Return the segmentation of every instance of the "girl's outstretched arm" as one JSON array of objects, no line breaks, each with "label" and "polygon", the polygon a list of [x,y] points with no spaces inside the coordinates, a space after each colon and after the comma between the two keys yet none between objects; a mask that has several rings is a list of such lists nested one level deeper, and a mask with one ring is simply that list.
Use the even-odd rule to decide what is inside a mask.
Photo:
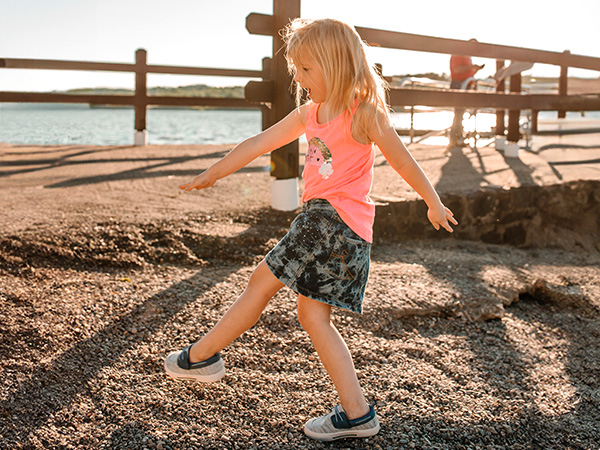
[{"label": "girl's outstretched arm", "polygon": [[458,223],[449,209],[443,205],[437,193],[422,169],[409,152],[391,124],[388,117],[381,113],[378,118],[380,125],[374,124],[371,131],[372,138],[394,170],[401,175],[404,180],[422,197],[428,206],[428,218],[437,231],[441,226],[449,232],[454,232],[450,224],[458,225]]},{"label": "girl's outstretched arm", "polygon": [[258,157],[279,148],[300,137],[304,132],[304,126],[306,114],[306,105],[296,109],[283,119],[268,129],[244,141],[232,149],[227,155],[189,182],[178,187],[187,191],[198,190],[210,187],[217,181],[242,168]]}]

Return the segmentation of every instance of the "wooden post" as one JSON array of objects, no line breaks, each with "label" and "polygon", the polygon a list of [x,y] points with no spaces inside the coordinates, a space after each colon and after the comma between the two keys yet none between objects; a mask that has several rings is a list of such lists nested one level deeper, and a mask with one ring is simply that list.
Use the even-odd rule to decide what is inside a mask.
[{"label": "wooden post", "polygon": [[[274,120],[272,116],[273,109],[272,107],[272,103],[267,103],[261,102],[262,124],[262,130],[265,130],[273,124]],[[268,57],[264,57],[262,61],[263,81],[267,81],[271,79],[272,73],[272,59]]]},{"label": "wooden post", "polygon": [[[274,83],[274,99],[272,105],[272,124],[282,119],[295,108],[295,101],[290,90],[292,80],[288,73],[287,64],[282,51],[283,42],[277,33],[286,26],[289,21],[300,16],[300,0],[274,0],[273,4],[274,14],[273,13],[275,32],[273,39],[273,58],[271,62],[271,79]],[[299,174],[299,150],[297,140],[271,153],[272,168],[271,175],[278,179],[298,178]]]},{"label": "wooden post", "polygon": [[[519,126],[520,114],[520,110],[515,110],[509,109],[508,116],[508,127],[507,140],[513,142],[518,142],[520,139],[520,131]],[[510,77],[510,92],[516,94],[521,92],[521,74],[519,73]]]},{"label": "wooden post", "polygon": [[[271,79],[274,84],[274,96],[271,108],[271,116],[272,124],[284,118],[296,107],[294,98],[290,90],[292,79],[289,75],[286,61],[282,50],[283,42],[278,33],[282,29],[294,18],[300,17],[300,0],[273,0],[273,23],[274,27],[273,44],[273,57],[271,63]],[[276,179],[272,185],[272,204],[275,209],[284,210],[295,210],[298,206],[299,149],[299,142],[296,140],[271,153],[271,173]]]},{"label": "wooden post", "polygon": [[[559,83],[559,96],[566,96],[568,92],[568,67],[565,63],[561,64]],[[558,118],[566,118],[566,111],[562,110],[558,110]],[[570,50],[566,50],[562,53],[566,56],[570,55]]]},{"label": "wooden post", "polygon": [[538,130],[538,119],[539,111],[535,110],[532,110],[531,129],[531,133],[535,134]]},{"label": "wooden post", "polygon": [[[505,109],[496,109],[496,121],[495,134],[498,136],[504,136],[506,131],[505,122]],[[496,87],[496,92],[504,94],[505,92],[505,80],[503,79],[499,81]],[[502,60],[496,60],[496,67],[497,71],[504,67],[506,61]]]},{"label": "wooden post", "polygon": [[135,130],[134,145],[139,146],[147,145],[146,115],[147,107],[147,52],[143,49],[137,49],[135,57],[135,98],[134,102],[135,124]]},{"label": "wooden post", "polygon": [[[414,134],[415,136],[414,129],[414,118],[415,110],[414,105],[411,105],[410,114],[410,123],[409,136],[410,140],[409,141],[411,145],[414,141]],[[411,80],[411,89],[414,89],[414,80]]]}]

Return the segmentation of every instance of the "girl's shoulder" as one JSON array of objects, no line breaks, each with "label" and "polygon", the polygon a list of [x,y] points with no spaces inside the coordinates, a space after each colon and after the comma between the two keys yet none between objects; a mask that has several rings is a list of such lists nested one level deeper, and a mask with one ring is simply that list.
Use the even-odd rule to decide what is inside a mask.
[{"label": "girl's shoulder", "polygon": [[390,118],[389,113],[378,109],[375,114],[374,120],[371,121],[368,128],[368,134],[370,142],[375,142],[389,129],[393,128]]},{"label": "girl's shoulder", "polygon": [[300,116],[302,123],[306,125],[306,121],[309,113],[316,108],[317,105],[311,101],[308,102],[298,107],[297,111]]}]

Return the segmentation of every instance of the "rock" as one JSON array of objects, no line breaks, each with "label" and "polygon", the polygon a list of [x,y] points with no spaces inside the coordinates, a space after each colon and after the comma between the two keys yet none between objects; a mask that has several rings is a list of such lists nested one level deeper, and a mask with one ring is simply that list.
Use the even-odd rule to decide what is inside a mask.
[{"label": "rock", "polygon": [[[588,250],[597,249],[600,238],[600,195],[600,180],[579,180],[567,183],[545,186],[523,186],[506,190],[481,190],[461,195],[452,194],[442,195],[442,201],[452,209],[459,223],[454,234],[457,238],[481,241],[493,244],[507,244],[519,247],[542,247],[553,246],[567,249],[582,248]],[[407,239],[440,239],[445,234],[436,232],[428,222],[423,209],[425,204],[421,200],[391,201],[377,206],[373,235],[380,241],[399,241]]]}]

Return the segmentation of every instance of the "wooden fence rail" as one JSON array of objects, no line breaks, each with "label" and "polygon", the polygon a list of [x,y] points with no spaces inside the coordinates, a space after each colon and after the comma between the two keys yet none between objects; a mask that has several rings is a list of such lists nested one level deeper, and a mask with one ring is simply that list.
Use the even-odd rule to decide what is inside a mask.
[{"label": "wooden fence rail", "polygon": [[[47,102],[127,105],[134,106],[136,137],[146,130],[146,110],[149,105],[172,106],[205,106],[235,108],[251,106],[262,109],[263,129],[280,120],[295,107],[289,88],[291,81],[281,49],[282,43],[279,32],[290,20],[300,16],[300,0],[273,0],[273,15],[252,13],[247,16],[246,27],[251,34],[265,35],[273,37],[272,58],[264,58],[262,71],[155,65],[148,65],[146,50],[137,50],[135,64],[23,59],[0,59],[0,68],[130,72],[136,76],[134,95],[72,95],[56,93],[0,92],[0,102]],[[521,92],[521,74],[510,77],[508,94],[504,81],[499,83],[495,93],[466,91],[395,88],[390,89],[389,100],[392,106],[409,106],[493,108],[497,111],[496,133],[504,135],[505,110],[509,111],[507,139],[516,143],[520,138],[519,119],[521,110],[533,110],[534,122],[538,111],[546,110],[559,111],[559,117],[564,117],[567,111],[600,110],[600,93],[591,95],[568,95],[568,68],[575,68],[600,71],[600,58],[572,54],[568,51],[555,52],[427,36],[361,27],[356,27],[358,32],[364,40],[373,46],[414,51],[448,54],[458,54],[495,59],[497,69],[504,67],[506,60],[555,65],[560,67],[559,92],[553,95],[525,94]],[[260,81],[250,81],[245,87],[245,99],[194,97],[147,96],[147,77],[149,73],[239,77],[260,79]],[[297,206],[297,179],[299,175],[298,140],[272,153],[272,175],[279,181],[296,180],[296,184],[283,184],[273,188],[273,197],[282,190],[289,190],[289,197],[295,200],[288,205],[277,209],[293,209]]]},{"label": "wooden fence rail", "polygon": [[[391,88],[389,95],[389,101],[392,106],[412,106],[493,108],[497,109],[496,134],[504,134],[504,109],[509,110],[509,121],[507,138],[515,143],[520,139],[519,124],[520,110],[532,110],[535,122],[539,110],[559,111],[559,117],[565,117],[566,111],[600,110],[600,95],[567,95],[568,68],[576,68],[600,71],[600,58],[572,54],[568,51],[556,52],[435,37],[361,27],[356,27],[357,31],[366,42],[377,47],[446,54],[461,54],[496,59],[498,69],[504,66],[506,60],[540,63],[560,66],[559,93],[552,95],[530,94],[521,94],[521,74],[514,75],[510,80],[510,93],[505,93],[505,83],[500,84],[496,93],[449,90],[445,91],[408,88]],[[247,18],[247,28],[252,34],[273,35],[277,32],[270,15],[252,13]],[[264,82],[250,82],[249,98],[255,101],[272,98],[272,85]]]},{"label": "wooden fence rail", "polygon": [[[137,68],[137,64],[123,63],[113,63],[81,61],[50,60],[32,59],[8,58],[0,59],[0,68],[27,69],[62,70],[95,71],[135,72]],[[154,65],[145,65],[144,72],[149,73],[193,75],[218,76],[253,78],[262,78],[265,71],[232,69],[207,68],[178,66]]]},{"label": "wooden fence rail", "polygon": [[250,106],[259,107],[251,104],[243,98],[190,97],[178,96],[148,96],[147,89],[147,76],[151,73],[256,78],[270,78],[269,66],[263,62],[263,70],[245,70],[156,65],[147,65],[147,52],[143,48],[136,51],[135,64],[98,62],[7,58],[0,59],[0,68],[18,69],[58,70],[101,71],[134,73],[136,78],[134,95],[102,95],[22,92],[0,92],[0,102],[74,103],[87,103],[93,105],[126,105],[134,107],[135,115],[136,145],[143,145],[147,144],[146,123],[146,112],[148,106],[201,106],[227,108],[246,108]]},{"label": "wooden fence rail", "polygon": [[[517,47],[441,38],[405,33],[357,27],[359,34],[372,45],[382,47],[447,54],[458,54],[497,59],[497,69],[504,67],[504,60],[508,60],[556,65],[560,67],[560,71],[558,99],[549,99],[545,102],[538,98],[532,103],[527,103],[523,108],[517,108],[517,105],[510,105],[508,139],[517,142],[520,136],[518,123],[520,115],[519,109],[531,109],[534,117],[534,123],[537,123],[537,112],[541,110],[558,110],[558,117],[566,118],[566,111],[579,110],[599,110],[598,98],[590,98],[570,99],[566,98],[568,90],[568,68],[576,68],[600,71],[600,58],[571,54],[569,50],[562,52],[554,52]],[[510,78],[510,92],[521,92],[521,75],[517,74]],[[497,121],[496,130],[497,134],[504,134],[504,114],[497,110]],[[454,105],[458,106],[477,107],[477,104],[462,104],[463,100],[467,102],[478,97],[467,96]],[[504,92],[505,87],[503,83],[498,87],[497,92]],[[395,95],[401,105],[405,97],[400,95]]]},{"label": "wooden fence rail", "polygon": [[[292,105],[287,90],[289,78],[282,68],[280,58],[271,68],[270,58],[265,58],[262,70],[248,70],[156,65],[146,65],[147,54],[145,50],[137,50],[135,63],[118,63],[8,58],[0,59],[0,68],[15,69],[102,71],[136,73],[136,89],[133,95],[104,95],[16,92],[0,92],[0,102],[80,103],[133,106],[136,110],[135,129],[143,132],[146,128],[146,106],[202,106],[227,108],[262,107],[264,127],[285,116]],[[579,111],[600,110],[600,95],[567,95],[567,68],[576,68],[600,71],[600,58],[572,54],[568,52],[555,52],[434,37],[360,27],[355,27],[362,38],[372,46],[435,53],[459,54],[498,59],[497,67],[502,67],[505,59],[555,65],[562,67],[558,94],[524,94],[515,92],[505,93],[502,89],[496,93],[484,92],[446,91],[406,88],[390,88],[389,100],[392,106],[412,106],[492,108],[515,111],[529,109],[536,113],[543,110],[559,111],[564,116],[565,111]],[[263,81],[251,81],[246,87],[246,98],[183,97],[179,96],[147,96],[147,75],[152,73],[255,78]],[[299,0],[288,1],[274,0],[274,15],[252,13],[247,17],[246,26],[250,33],[273,36],[273,54],[277,54],[281,43],[277,38],[279,30],[289,18],[299,15]],[[279,174],[284,178],[289,176],[284,164],[276,164],[276,171],[283,170],[286,174]],[[283,100],[286,104],[283,109],[272,105]],[[518,77],[513,77],[511,85],[520,84]],[[518,140],[518,136],[509,136],[509,139]]]}]

